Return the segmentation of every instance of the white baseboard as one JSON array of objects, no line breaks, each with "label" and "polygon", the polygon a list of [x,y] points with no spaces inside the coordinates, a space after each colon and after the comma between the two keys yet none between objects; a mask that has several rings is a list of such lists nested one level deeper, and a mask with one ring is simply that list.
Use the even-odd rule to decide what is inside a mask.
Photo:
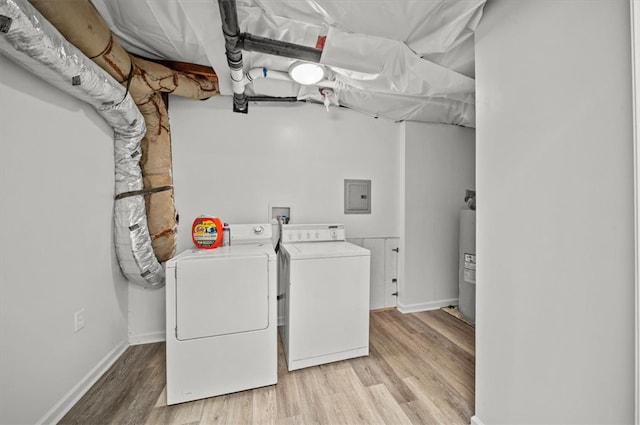
[{"label": "white baseboard", "polygon": [[458,298],[452,299],[441,300],[424,303],[413,304],[405,305],[401,303],[398,303],[397,308],[401,313],[413,313],[423,311],[435,310],[444,307],[451,305],[458,305]]},{"label": "white baseboard", "polygon": [[475,416],[471,417],[470,422],[471,425],[484,425],[484,424],[478,417],[474,415]]},{"label": "white baseboard", "polygon": [[158,331],[156,332],[152,332],[143,334],[129,335],[129,345],[137,345],[153,343],[166,341],[166,331]]},{"label": "white baseboard", "polygon": [[91,387],[115,362],[125,351],[129,345],[127,341],[123,341],[112,350],[77,384],[57,403],[37,422],[37,425],[57,424],[62,418],[78,401]]}]

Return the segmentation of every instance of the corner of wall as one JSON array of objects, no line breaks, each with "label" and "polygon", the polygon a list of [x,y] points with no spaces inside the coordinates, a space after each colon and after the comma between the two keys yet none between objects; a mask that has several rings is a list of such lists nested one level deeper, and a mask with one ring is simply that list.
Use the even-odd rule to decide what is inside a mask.
[{"label": "corner of wall", "polygon": [[124,339],[112,350],[91,370],[59,401],[37,422],[37,425],[46,424],[54,424],[59,422],[63,417],[98,380],[118,359],[125,351],[129,345]]},{"label": "corner of wall", "polygon": [[634,205],[635,211],[635,309],[636,320],[635,329],[635,416],[635,424],[640,425],[640,55],[639,51],[640,47],[640,3],[634,0],[630,0],[631,18],[631,36],[632,58],[633,109],[634,119],[634,171],[635,201]]},{"label": "corner of wall", "polygon": [[478,417],[474,415],[470,420],[470,425],[484,425],[484,424]]},{"label": "corner of wall", "polygon": [[407,127],[406,122],[402,121],[398,127],[398,141],[399,147],[398,162],[398,171],[400,174],[399,183],[400,187],[398,189],[400,194],[399,205],[399,214],[398,212],[399,221],[400,239],[398,245],[398,287],[397,306],[402,305],[405,300],[406,289],[405,282],[405,263],[406,217],[406,156],[406,139]]},{"label": "corner of wall", "polygon": [[166,337],[165,320],[165,288],[149,289],[130,283],[128,291],[129,297],[128,324],[129,344],[135,345],[165,341]]}]

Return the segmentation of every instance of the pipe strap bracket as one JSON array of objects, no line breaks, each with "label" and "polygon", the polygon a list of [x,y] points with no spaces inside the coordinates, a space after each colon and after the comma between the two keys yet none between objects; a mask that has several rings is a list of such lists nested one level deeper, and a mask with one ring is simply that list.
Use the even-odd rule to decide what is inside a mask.
[{"label": "pipe strap bracket", "polygon": [[156,193],[173,189],[173,185],[168,185],[166,186],[162,186],[158,187],[139,190],[124,192],[116,195],[114,199],[117,200],[134,196],[144,195]]}]

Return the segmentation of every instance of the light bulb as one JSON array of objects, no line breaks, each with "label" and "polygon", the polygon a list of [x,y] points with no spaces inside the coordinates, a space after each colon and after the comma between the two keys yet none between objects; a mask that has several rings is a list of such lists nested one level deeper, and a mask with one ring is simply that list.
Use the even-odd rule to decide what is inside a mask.
[{"label": "light bulb", "polygon": [[289,69],[289,74],[294,81],[303,85],[312,85],[317,83],[323,79],[325,75],[325,69],[320,65],[315,63],[303,62],[294,62]]}]

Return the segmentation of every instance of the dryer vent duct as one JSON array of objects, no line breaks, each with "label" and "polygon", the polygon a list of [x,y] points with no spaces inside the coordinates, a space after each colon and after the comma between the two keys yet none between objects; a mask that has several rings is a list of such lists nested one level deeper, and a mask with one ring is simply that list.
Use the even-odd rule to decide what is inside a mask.
[{"label": "dryer vent duct", "polygon": [[142,197],[145,202],[147,222],[154,254],[161,263],[175,256],[176,244],[177,216],[174,204],[171,150],[170,123],[163,93],[198,99],[206,98],[218,94],[217,80],[212,82],[207,78],[175,70],[130,54],[123,48],[106,23],[89,0],[60,1],[30,0],[31,4],[72,44],[127,89],[144,118],[147,131],[141,143],[140,165],[142,169],[143,189],[118,194],[117,201],[125,197]]},{"label": "dryer vent duct", "polygon": [[[0,18],[3,23],[0,38],[0,52],[39,77],[68,94],[91,105],[114,130],[115,167],[115,192],[122,193],[142,189],[142,173],[138,164],[141,154],[140,143],[146,132],[144,119],[126,89],[61,36],[57,30],[35,10],[29,2],[22,0],[0,0]],[[153,254],[149,232],[146,222],[144,200],[140,197],[128,197],[115,202],[114,209],[115,247],[121,268],[128,280],[150,287],[161,287],[164,282],[164,270]]]},{"label": "dryer vent duct", "polygon": [[[203,98],[218,94],[217,82],[171,69],[130,55],[119,45],[102,19],[88,0],[69,2],[50,2],[33,0],[32,4],[25,0],[0,0],[0,52],[64,92],[93,106],[114,130],[115,158],[115,191],[114,218],[115,248],[121,270],[130,282],[147,287],[162,287],[164,283],[164,272],[160,262],[168,260],[175,254],[175,240],[176,216],[173,202],[168,117],[161,92],[168,92],[189,98]],[[75,44],[67,41],[59,30]],[[95,57],[94,62],[84,55]],[[36,10],[33,4],[43,10]]]}]

